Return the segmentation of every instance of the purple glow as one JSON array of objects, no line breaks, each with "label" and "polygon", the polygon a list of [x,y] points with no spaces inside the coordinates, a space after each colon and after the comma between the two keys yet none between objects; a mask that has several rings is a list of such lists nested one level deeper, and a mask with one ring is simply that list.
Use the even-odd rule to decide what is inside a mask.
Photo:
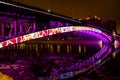
[{"label": "purple glow", "polygon": [[[13,36],[16,36],[17,33],[17,31],[16,31],[16,20],[13,20],[11,23],[12,25],[10,29],[9,36],[11,39]],[[13,34],[12,33],[14,31],[14,33]],[[12,36],[12,35],[14,35]]]},{"label": "purple glow", "polygon": [[56,68],[57,72],[61,72],[61,75],[59,77],[62,79],[69,78],[67,77],[63,77],[64,74],[67,74],[67,72],[71,71],[71,73],[73,73],[77,72],[77,74],[70,75],[69,77],[73,77],[73,76],[87,71],[92,69],[93,68],[98,65],[100,65],[101,62],[102,64],[102,60],[103,62],[110,53],[111,49],[112,48],[108,45],[103,45],[102,49],[94,55],[88,59],[80,63],[76,63],[73,65],[69,67],[67,67],[61,70],[62,69],[57,69]]},{"label": "purple glow", "polygon": [[19,34],[22,34],[23,33],[22,28],[22,22],[20,20],[19,23],[20,30]]},{"label": "purple glow", "polygon": [[13,22],[14,31],[14,35],[12,36],[16,36],[17,34],[17,24],[15,19]]},{"label": "purple glow", "polygon": [[18,37],[8,40],[1,42],[0,45],[1,48],[6,46],[11,45],[22,42],[34,39],[43,37],[57,34],[69,32],[74,31],[79,31],[83,33],[89,34],[95,37],[97,37],[102,40],[104,44],[112,44],[112,39],[108,39],[110,38],[108,36],[103,34],[103,32],[97,29],[89,27],[83,26],[71,26],[67,27],[64,27],[51,29],[40,31],[33,33],[25,35]]},{"label": "purple glow", "polygon": [[33,32],[37,31],[36,30],[36,23],[34,19],[33,24],[33,29],[34,27]]},{"label": "purple glow", "polygon": [[2,36],[4,36],[4,30],[5,32],[4,27],[4,23],[2,21]]},{"label": "purple glow", "polygon": [[[109,45],[104,45],[103,43],[102,49],[94,55],[86,60],[85,61],[76,63],[71,66],[65,67],[66,68],[55,69],[55,72],[54,69],[51,73],[51,74],[53,73],[57,73],[58,71],[59,75],[60,73],[59,78],[63,77],[64,74],[68,74],[66,72],[73,71],[73,72],[79,70],[82,70],[79,72],[85,72],[93,68],[102,62],[106,57],[111,49],[111,47],[110,47],[112,42],[112,38],[111,40],[108,35],[107,35],[101,31],[97,29],[89,27],[83,26],[71,26],[67,27],[63,27],[51,29],[41,31],[33,33],[18,37],[14,38],[13,39],[1,42],[0,45],[1,48],[7,46],[21,42],[28,41],[32,39],[40,38],[43,37],[52,35],[64,33],[73,31],[77,31],[79,33],[83,33],[87,35],[88,34],[92,36],[96,37],[100,39],[105,43]],[[67,76],[73,77],[72,76],[72,75],[71,74]],[[51,76],[55,76],[54,74]],[[69,72],[71,73],[73,73],[71,72]]]},{"label": "purple glow", "polygon": [[50,21],[50,27],[55,27],[57,25],[56,21]]},{"label": "purple glow", "polygon": [[[1,27],[2,33],[2,37],[6,38],[4,39],[9,39],[15,37],[15,36],[19,36],[27,33],[34,32],[36,31],[36,24],[35,20],[20,19],[15,19],[10,17],[1,16],[0,19],[0,20],[2,24],[1,26],[3,27]],[[10,28],[8,30],[6,25],[7,23],[12,24],[8,27]],[[30,25],[28,29],[26,29],[27,24],[28,25]],[[5,31],[7,31],[7,35],[4,34],[6,34]],[[4,40],[3,38],[2,40]]]},{"label": "purple glow", "polygon": [[104,32],[99,33],[97,32],[86,30],[77,31],[79,32],[80,35],[80,33],[87,34],[91,35],[92,36],[96,37],[100,39],[105,43],[109,43],[109,41],[111,41],[107,36],[102,33]]}]

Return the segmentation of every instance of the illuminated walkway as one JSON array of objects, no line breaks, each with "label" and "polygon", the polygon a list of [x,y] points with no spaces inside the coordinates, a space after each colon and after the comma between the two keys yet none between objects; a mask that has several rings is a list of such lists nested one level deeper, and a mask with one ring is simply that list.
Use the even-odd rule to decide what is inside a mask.
[{"label": "illuminated walkway", "polygon": [[86,35],[89,34],[92,36],[94,36],[102,40],[103,43],[108,43],[106,44],[111,43],[112,43],[112,37],[109,35],[108,35],[100,30],[94,28],[83,26],[69,26],[67,27],[62,27],[51,29],[40,31],[32,33],[18,37],[8,40],[4,41],[0,43],[0,48],[11,45],[16,44],[22,42],[29,41],[30,40],[39,38],[48,36],[58,34],[69,32],[75,31],[79,31],[79,33],[85,33]]}]

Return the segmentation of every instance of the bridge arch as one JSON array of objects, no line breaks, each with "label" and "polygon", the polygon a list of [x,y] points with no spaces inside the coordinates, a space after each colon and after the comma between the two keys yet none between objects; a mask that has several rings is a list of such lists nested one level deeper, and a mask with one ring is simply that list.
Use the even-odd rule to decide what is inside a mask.
[{"label": "bridge arch", "polygon": [[67,27],[62,27],[50,29],[40,31],[29,34],[24,35],[19,37],[15,37],[15,38],[0,42],[0,48],[1,48],[11,45],[27,41],[43,37],[57,34],[65,33],[67,32],[78,31],[78,33],[83,33],[88,34],[92,36],[96,37],[102,40],[103,44],[101,50],[99,51],[95,54],[89,58],[85,60],[82,62],[73,64],[73,65],[60,69],[62,68],[58,69],[54,69],[56,70],[51,72],[52,73],[56,72],[60,75],[56,76],[57,75],[52,75],[54,78],[59,79],[57,78],[61,79],[64,79],[72,77],[75,75],[77,75],[81,73],[86,72],[90,70],[91,70],[97,66],[99,66],[101,62],[102,63],[104,61],[111,52],[111,48],[112,50],[111,46],[108,45],[111,44],[112,44],[112,40],[111,36],[107,35],[108,34],[98,29],[86,26],[69,26]]},{"label": "bridge arch", "polygon": [[27,41],[43,37],[52,35],[64,33],[74,31],[83,32],[81,33],[90,34],[92,36],[94,36],[102,40],[103,42],[104,43],[109,44],[107,43],[112,43],[112,39],[111,36],[107,35],[106,33],[101,31],[101,30],[94,28],[86,26],[70,26],[66,27],[62,27],[50,29],[40,31],[32,33],[17,37],[4,41],[0,42],[0,48],[11,45]]}]

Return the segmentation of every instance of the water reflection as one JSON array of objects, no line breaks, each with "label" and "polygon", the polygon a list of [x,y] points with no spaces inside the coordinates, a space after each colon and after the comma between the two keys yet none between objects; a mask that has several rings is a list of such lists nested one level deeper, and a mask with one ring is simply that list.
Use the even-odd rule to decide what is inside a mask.
[{"label": "water reflection", "polygon": [[60,53],[60,45],[57,45],[57,52]]},{"label": "water reflection", "polygon": [[[54,44],[50,43],[40,44],[42,43],[36,44],[35,43],[33,44],[23,43],[10,46],[4,48],[0,51],[4,54],[6,54],[4,57],[0,57],[6,62],[10,62],[14,63],[19,60],[25,60],[26,64],[28,61],[31,68],[31,69],[36,76],[41,77],[50,77],[50,76],[54,77],[56,76],[60,78],[71,77],[77,75],[86,71],[93,70],[100,64],[104,64],[106,60],[106,59],[113,50],[114,49],[110,46],[104,45],[100,45],[103,43],[89,44],[60,44],[56,43],[56,45],[53,41]],[[114,59],[115,58],[117,54],[115,51],[112,55]],[[6,53],[8,53],[9,50],[9,54]],[[21,62],[22,64],[24,63],[22,62]],[[102,53],[104,54],[101,54]],[[12,56],[9,56],[10,55]]]},{"label": "water reflection", "polygon": [[81,53],[81,46],[79,45],[78,49],[79,47],[79,53]]}]

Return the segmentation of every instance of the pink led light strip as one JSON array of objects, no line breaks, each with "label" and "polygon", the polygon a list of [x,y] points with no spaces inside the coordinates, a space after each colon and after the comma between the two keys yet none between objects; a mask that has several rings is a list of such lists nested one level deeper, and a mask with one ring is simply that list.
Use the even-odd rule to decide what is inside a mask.
[{"label": "pink led light strip", "polygon": [[16,44],[18,43],[27,41],[39,38],[52,35],[63,33],[68,32],[80,30],[82,31],[83,30],[91,31],[96,32],[102,34],[103,34],[103,36],[108,38],[108,40],[112,40],[109,38],[110,37],[104,34],[103,33],[103,32],[97,29],[89,27],[83,26],[70,26],[68,27],[61,27],[52,29],[44,30],[41,31],[28,34],[18,37],[11,39],[1,42],[0,43],[0,48],[11,45]]}]

